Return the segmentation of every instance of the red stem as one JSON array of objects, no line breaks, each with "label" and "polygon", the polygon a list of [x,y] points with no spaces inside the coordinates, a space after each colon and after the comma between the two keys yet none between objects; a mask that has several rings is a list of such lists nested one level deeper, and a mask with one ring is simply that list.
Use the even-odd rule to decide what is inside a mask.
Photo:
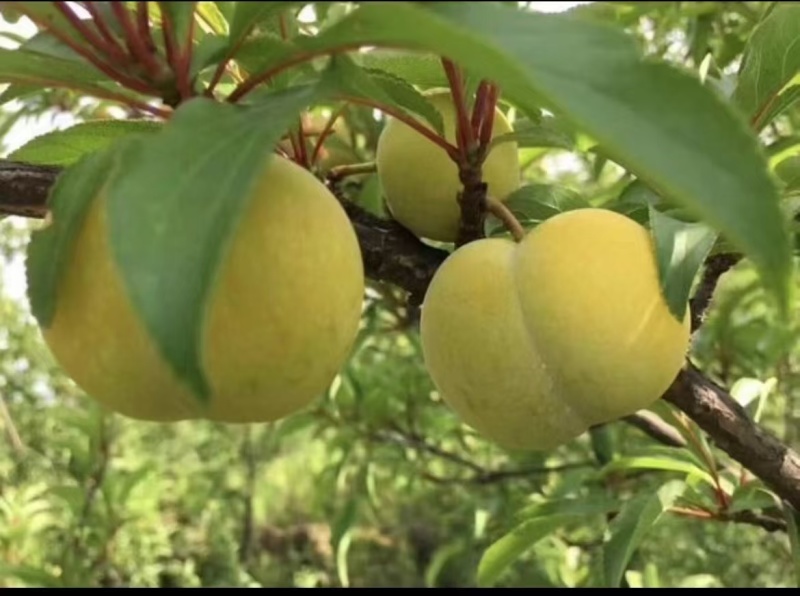
[{"label": "red stem", "polygon": [[692,444],[699,452],[703,458],[713,479],[715,486],[715,493],[719,506],[724,510],[728,508],[730,504],[728,496],[722,487],[717,468],[713,458],[703,447],[690,425],[685,420],[681,415],[680,420],[687,432],[687,437]]},{"label": "red stem", "polygon": [[305,131],[304,133],[303,119],[301,118],[299,122],[299,125],[297,134],[299,151],[298,157],[300,161],[300,165],[308,169],[310,166],[308,159],[308,154],[307,149]]},{"label": "red stem", "polygon": [[150,54],[156,54],[156,46],[151,32],[149,18],[148,1],[139,1],[137,4],[137,16],[138,36]]},{"label": "red stem", "polygon": [[97,34],[79,18],[65,2],[53,2],[54,7],[63,15],[77,33],[97,52],[102,56],[107,56],[111,62],[120,65],[124,65],[129,62],[128,58],[121,49],[105,40]]},{"label": "red stem", "polygon": [[481,127],[486,111],[487,95],[489,88],[489,83],[483,79],[479,84],[476,94],[475,101],[473,107],[471,121],[471,125],[474,137],[480,138]]},{"label": "red stem", "polygon": [[328,54],[358,49],[362,44],[344,45],[336,50],[315,50],[294,55],[286,61],[262,72],[251,76],[237,86],[225,100],[231,103],[235,103],[255,88],[255,87],[287,69],[317,57]]},{"label": "red stem", "polygon": [[162,30],[165,49],[167,62],[175,73],[175,65],[176,43],[174,31],[167,12],[162,6],[161,9],[161,16]]},{"label": "red stem", "polygon": [[231,60],[236,54],[248,36],[252,27],[251,27],[243,33],[221,62],[218,65],[204,94],[208,97],[213,97],[214,91],[221,80]]},{"label": "red stem", "polygon": [[488,87],[486,99],[479,137],[480,148],[487,151],[492,139],[493,125],[497,103],[499,98],[499,88],[495,85],[491,83]]},{"label": "red stem", "polygon": [[288,39],[288,31],[286,22],[284,14],[279,14],[279,26],[281,37],[284,41]]},{"label": "red stem", "polygon": [[97,8],[93,2],[88,1],[80,3],[90,15],[94,23],[100,34],[107,43],[114,46],[116,52],[124,59],[126,58],[125,51],[109,28],[101,14],[97,10]]},{"label": "red stem", "polygon": [[142,64],[151,80],[158,81],[161,70],[153,54],[148,51],[145,41],[143,40],[139,31],[128,13],[127,9],[120,3],[116,2],[111,2],[111,7],[117,20],[123,29],[125,42],[129,52],[133,56]]},{"label": "red stem", "polygon": [[352,103],[377,109],[401,121],[446,151],[453,161],[458,162],[460,158],[460,153],[458,147],[454,146],[438,135],[430,129],[405,113],[390,106],[385,105],[362,98],[352,97],[343,97],[343,99]]},{"label": "red stem", "polygon": [[38,19],[33,15],[20,6],[18,10],[40,27],[45,29],[56,38],[85,59],[96,68],[104,74],[132,90],[151,96],[153,92],[151,88],[143,82],[128,76],[117,70],[111,65],[105,63],[85,48],[76,42],[69,36],[52,26],[52,24]]},{"label": "red stem", "polygon": [[189,43],[189,47],[182,50],[179,45],[176,38],[174,26],[166,10],[162,9],[161,13],[162,21],[162,28],[168,64],[169,64],[175,76],[175,82],[182,101],[192,97],[191,85],[188,77],[191,55],[191,43],[194,21],[190,24],[188,35]]},{"label": "red stem", "polygon": [[463,80],[460,71],[452,61],[446,58],[442,58],[442,62],[449,84],[456,112],[456,123],[458,144],[462,156],[466,157],[475,145],[475,140],[472,133],[470,119],[467,113],[467,109],[464,92]]},{"label": "red stem", "polygon": [[189,24],[185,44],[180,54],[180,72],[178,78],[178,85],[184,94],[184,99],[188,99],[194,96],[191,78],[191,65],[193,53],[193,45],[194,31],[196,23],[193,17]]},{"label": "red stem", "polygon": [[345,106],[341,106],[338,110],[335,111],[327,121],[325,126],[317,139],[314,147],[312,153],[310,165],[314,166],[317,162],[325,141],[329,135],[333,132],[333,128],[337,119],[342,115],[345,109]]}]

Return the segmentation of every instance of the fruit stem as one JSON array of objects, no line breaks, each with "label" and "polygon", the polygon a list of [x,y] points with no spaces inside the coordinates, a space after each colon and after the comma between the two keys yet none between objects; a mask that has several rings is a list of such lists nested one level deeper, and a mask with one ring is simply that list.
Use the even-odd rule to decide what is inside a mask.
[{"label": "fruit stem", "polygon": [[471,117],[471,125],[473,134],[475,138],[480,138],[481,127],[486,111],[487,95],[489,84],[486,80],[481,80],[477,89]]},{"label": "fruit stem", "polygon": [[441,61],[449,83],[450,89],[456,112],[456,117],[457,139],[461,157],[466,158],[472,150],[475,144],[475,139],[472,133],[472,129],[465,98],[463,77],[459,68],[450,60],[442,57]]},{"label": "fruit stem", "polygon": [[365,163],[350,164],[346,164],[334,167],[328,173],[327,178],[332,182],[337,182],[345,177],[362,174],[374,173],[376,170],[376,162],[363,162]]},{"label": "fruit stem", "polygon": [[[151,94],[151,89],[146,84],[119,71],[112,65],[106,63],[97,56],[50,23],[39,19],[20,5],[19,10],[39,27],[45,29],[52,35],[86,60],[102,73],[132,90],[145,94]],[[76,26],[76,22],[81,22],[68,6],[62,6],[63,2],[54,2],[55,7],[63,13],[66,18],[78,33],[82,35],[81,31]]]},{"label": "fruit stem", "polygon": [[129,54],[137,59],[144,68],[151,80],[157,83],[160,77],[160,68],[154,57],[148,50],[145,42],[133,22],[126,8],[121,3],[111,2],[111,8],[124,33],[124,38]]},{"label": "fruit stem", "polygon": [[[127,63],[127,58],[125,51],[111,31],[104,19],[93,2],[81,2],[81,6],[87,10],[103,40],[105,40],[108,49],[107,52],[110,56],[113,47],[113,54],[121,64]],[[112,7],[115,5],[112,2]]]},{"label": "fruit stem", "polygon": [[526,234],[525,230],[511,210],[502,203],[493,197],[487,196],[486,202],[488,211],[503,223],[507,230],[509,230],[516,242],[521,242],[524,238]]},{"label": "fruit stem", "polygon": [[152,36],[149,19],[148,1],[137,1],[137,21],[138,35],[149,54],[155,54],[156,50],[156,46]]},{"label": "fruit stem", "polygon": [[358,50],[363,44],[347,44],[335,49],[310,50],[306,52],[298,53],[289,58],[285,61],[259,73],[250,76],[236,87],[225,100],[230,103],[235,103],[241,99],[259,85],[288,69],[321,56],[354,50]]},{"label": "fruit stem", "polygon": [[162,7],[161,13],[162,29],[168,63],[174,73],[177,90],[181,100],[185,101],[193,96],[189,77],[192,49],[192,41],[195,22],[192,18],[188,26],[186,44],[182,48],[176,37],[176,29],[168,12]]},{"label": "fruit stem", "polygon": [[445,150],[453,161],[457,163],[460,161],[460,155],[458,147],[452,145],[429,128],[414,118],[402,111],[381,103],[358,97],[344,96],[342,99],[354,104],[368,106],[379,110],[397,119],[416,131],[438,146]]},{"label": "fruit stem", "polygon": [[304,168],[309,169],[310,167],[309,158],[307,148],[307,143],[302,116],[299,121],[297,132],[298,150],[299,152],[297,156],[299,162]]},{"label": "fruit stem", "polygon": [[124,65],[128,63],[128,58],[119,46],[114,45],[95,33],[94,31],[79,18],[65,2],[53,2],[55,7],[65,18],[76,32],[96,51],[101,55],[107,56],[111,62],[120,65]]},{"label": "fruit stem", "polygon": [[479,142],[483,155],[485,156],[491,143],[493,128],[493,124],[497,102],[499,98],[499,90],[497,86],[493,84],[489,84],[488,86],[479,135]]}]

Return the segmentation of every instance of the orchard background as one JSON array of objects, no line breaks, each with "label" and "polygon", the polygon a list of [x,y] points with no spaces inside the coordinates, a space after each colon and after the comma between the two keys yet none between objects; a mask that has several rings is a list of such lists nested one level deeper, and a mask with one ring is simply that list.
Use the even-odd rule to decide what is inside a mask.
[{"label": "orchard background", "polygon": [[[81,30],[101,24],[134,56],[119,3],[2,3],[1,100],[0,243],[0,586],[618,586],[797,586],[800,581],[797,510],[800,505],[800,397],[794,225],[800,179],[799,111],[800,6],[770,2],[591,2],[555,15],[537,14],[532,5],[564,3],[339,3],[129,2],[130,17],[150,28],[167,66],[159,78],[147,60],[112,69],[102,60],[103,28],[94,29],[95,46]],[[361,330],[346,366],[311,408],[272,424],[240,426],[197,421],[145,424],[100,409],[60,369],[43,343],[31,308],[46,308],[47,296],[22,292],[20,280],[31,235],[48,213],[47,194],[63,168],[136,134],[145,150],[129,164],[132,177],[153,193],[181,181],[166,228],[195,230],[211,247],[218,238],[204,235],[202,223],[221,205],[214,181],[266,147],[313,150],[315,172],[335,189],[357,231],[368,280]],[[452,85],[454,71],[470,91],[490,76],[500,93],[500,106],[514,123],[525,185],[508,203],[527,229],[564,210],[591,205],[617,210],[652,228],[670,306],[690,300],[694,331],[689,362],[662,399],[649,410],[596,428],[552,452],[505,452],[462,424],[439,397],[423,364],[417,324],[425,288],[450,247],[422,243],[390,219],[371,163],[386,113],[426,112],[419,90]],[[197,298],[182,289],[172,237],[163,237],[131,267],[159,261],[185,305]],[[181,168],[157,166],[178,154],[189,163],[214,153],[213,164],[190,180]],[[128,242],[147,226],[134,205],[127,215],[144,225],[127,233]],[[487,217],[482,233],[503,234],[501,222]],[[169,120],[163,134],[142,120]],[[121,124],[98,126],[91,121],[111,118]],[[296,122],[306,112],[302,135]]]}]

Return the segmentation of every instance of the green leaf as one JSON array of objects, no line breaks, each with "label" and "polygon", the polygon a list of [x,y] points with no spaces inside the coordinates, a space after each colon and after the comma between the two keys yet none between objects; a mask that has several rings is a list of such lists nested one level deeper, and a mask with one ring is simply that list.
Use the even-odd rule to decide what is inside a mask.
[{"label": "green leaf", "polygon": [[236,62],[246,70],[253,73],[262,71],[266,66],[274,62],[275,56],[284,56],[297,51],[296,45],[289,41],[284,40],[269,34],[264,34],[245,40],[236,52],[235,57]]},{"label": "green leaf", "polygon": [[36,24],[37,27],[40,31],[52,27],[60,31],[78,45],[86,46],[87,42],[83,38],[74,28],[63,14],[50,2],[44,2],[28,1],[26,2],[13,2],[15,9],[23,14]]},{"label": "green leaf", "polygon": [[543,221],[559,213],[571,210],[586,208],[591,205],[579,193],[567,187],[547,184],[530,184],[521,187],[509,196],[504,204],[524,220]]},{"label": "green leaf", "polygon": [[562,526],[604,514],[615,505],[608,501],[593,499],[564,499],[559,501],[541,503],[540,515],[528,519],[490,546],[484,553],[479,564],[477,574],[478,585],[484,587],[495,584],[504,571],[526,551],[535,544]]},{"label": "green leaf", "polygon": [[709,485],[716,486],[714,480],[709,473],[690,461],[676,457],[640,456],[633,456],[631,457],[623,457],[611,462],[602,469],[601,476],[615,471],[638,470],[644,469],[649,470],[657,470],[684,473],[688,475],[693,475],[707,482]]},{"label": "green leaf", "polygon": [[[524,227],[531,227],[559,213],[571,210],[590,207],[590,203],[575,191],[567,187],[545,184],[529,184],[520,187],[510,195],[504,203],[518,219]],[[505,225],[493,215],[489,215],[486,219],[484,228],[487,236],[507,233]]]},{"label": "green leaf", "polygon": [[50,132],[33,139],[10,155],[9,159],[28,163],[57,166],[68,166],[77,162],[85,155],[105,149],[118,139],[134,134],[151,133],[159,130],[164,126],[160,122],[144,120],[96,120],[77,124],[67,129]]},{"label": "green leaf", "polygon": [[599,465],[604,465],[613,460],[614,454],[614,443],[612,433],[608,425],[597,426],[589,429],[590,440],[593,453],[595,458]]},{"label": "green leaf", "polygon": [[230,26],[229,47],[232,51],[239,46],[242,42],[258,25],[276,18],[279,14],[295,5],[304,4],[297,2],[241,2],[236,2]]},{"label": "green leaf", "polygon": [[441,115],[424,96],[403,80],[389,73],[373,69],[365,70],[358,66],[348,56],[334,56],[325,72],[325,82],[333,90],[348,97],[366,99],[388,106],[397,105],[409,112],[422,116],[438,133],[443,134],[444,126]]},{"label": "green leaf", "polygon": [[479,564],[477,574],[477,582],[480,587],[488,587],[495,584],[504,571],[526,551],[538,542],[566,524],[581,520],[580,516],[568,515],[554,515],[549,517],[535,518],[522,523],[511,532],[490,546],[483,555]]},{"label": "green leaf", "polygon": [[650,207],[650,223],[659,269],[660,284],[670,311],[679,322],[683,321],[687,311],[689,298],[694,279],[717,239],[717,234],[703,223],[685,223],[661,213]]},{"label": "green leaf", "polygon": [[210,390],[201,362],[200,345],[204,327],[205,306],[213,288],[216,273],[230,237],[246,205],[248,190],[278,141],[289,125],[318,95],[317,87],[306,87],[266,96],[261,104],[247,107],[220,104],[200,97],[183,104],[160,133],[132,140],[124,155],[125,167],[108,191],[111,245],[131,300],[166,361],[200,400],[208,400]]},{"label": "green leaf", "polygon": [[392,74],[412,84],[425,89],[448,86],[448,81],[444,72],[440,58],[434,54],[417,52],[406,50],[376,48],[356,55],[354,59],[364,67],[381,70]]},{"label": "green leaf", "polygon": [[800,45],[796,42],[800,35],[800,6],[788,3],[777,7],[754,30],[747,44],[738,79],[738,84],[733,97],[735,102],[754,123],[756,130],[763,128],[777,113],[772,108],[786,86],[795,76],[800,68]]},{"label": "green leaf", "polygon": [[575,149],[575,137],[558,125],[557,118],[549,117],[543,117],[540,122],[532,122],[528,121],[521,125],[515,123],[513,132],[497,136],[491,141],[491,146],[510,141],[516,141],[519,147],[544,147],[562,149],[570,151]]},{"label": "green leaf", "polygon": [[777,164],[774,171],[784,185],[783,191],[788,192],[800,189],[800,156],[790,156]]},{"label": "green leaf", "polygon": [[789,504],[784,501],[782,509],[787,525],[787,533],[789,538],[791,549],[796,585],[800,588],[800,514]]},{"label": "green leaf", "polygon": [[611,498],[603,494],[594,494],[589,497],[583,498],[568,497],[555,499],[551,498],[525,507],[514,516],[518,519],[524,520],[547,517],[560,514],[578,515],[588,517],[605,514],[619,509],[620,505],[619,500]]},{"label": "green leaf", "polygon": [[731,513],[742,511],[757,509],[771,508],[776,506],[777,500],[776,496],[764,487],[760,482],[754,480],[736,487],[731,496],[731,501],[727,511]]},{"label": "green leaf", "polygon": [[15,578],[25,583],[27,587],[61,587],[61,578],[56,577],[45,569],[31,565],[14,565],[0,562],[0,578]]},{"label": "green leaf", "polygon": [[664,485],[654,494],[648,493],[637,496],[628,502],[609,525],[610,539],[604,544],[603,557],[605,585],[609,587],[619,587],[631,556],[647,534],[655,525],[664,513],[682,493],[686,484],[681,481],[670,481]]},{"label": "green leaf", "polygon": [[788,226],[779,207],[777,190],[767,173],[765,160],[756,138],[739,115],[694,77],[668,64],[641,59],[633,40],[619,30],[564,16],[527,13],[487,3],[367,3],[303,46],[310,49],[340,48],[358,43],[399,45],[444,54],[497,82],[512,102],[531,111],[542,105],[590,135],[612,159],[652,186],[655,191],[690,208],[753,260],[765,283],[786,311],[792,290],[790,282],[792,266]]},{"label": "green leaf", "polygon": [[226,17],[220,9],[220,3],[207,1],[197,2],[196,12],[196,16],[208,25],[216,35],[221,36],[227,35],[229,27]]},{"label": "green leaf", "polygon": [[91,201],[95,198],[106,181],[114,164],[117,151],[108,151],[88,155],[72,167],[61,173],[51,191],[49,201],[53,221],[49,226],[33,233],[28,249],[26,267],[28,295],[33,315],[43,327],[48,327],[55,313],[58,286],[73,245],[79,233]]},{"label": "green leaf", "polygon": [[0,49],[0,83],[12,83],[33,84],[56,87],[73,87],[82,89],[106,78],[92,67],[75,61],[21,49],[12,50]]}]

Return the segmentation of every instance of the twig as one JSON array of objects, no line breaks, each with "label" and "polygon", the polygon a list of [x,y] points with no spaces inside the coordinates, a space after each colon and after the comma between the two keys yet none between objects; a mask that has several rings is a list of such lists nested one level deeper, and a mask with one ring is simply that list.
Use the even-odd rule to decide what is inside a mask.
[{"label": "twig", "polygon": [[107,43],[115,48],[115,53],[119,56],[121,61],[125,63],[125,51],[106,24],[105,20],[100,14],[94,2],[88,1],[80,3],[87,10],[100,34]]},{"label": "twig", "polygon": [[501,202],[491,197],[487,197],[487,210],[503,223],[507,230],[509,230],[516,242],[521,242],[524,238],[526,234],[525,230],[511,211]]},{"label": "twig", "polygon": [[697,289],[690,301],[691,323],[692,332],[696,331],[702,325],[706,311],[710,305],[716,287],[721,276],[729,270],[741,260],[741,255],[726,253],[721,253],[708,258],[700,281]]},{"label": "twig", "polygon": [[796,509],[800,510],[800,455],[752,420],[744,408],[722,389],[691,364],[687,364],[663,397],[684,412],[710,436],[716,445],[735,460],[742,464]]},{"label": "twig", "polygon": [[356,175],[372,173],[376,171],[376,162],[364,162],[366,163],[345,164],[331,168],[327,176],[329,182],[333,184],[337,183],[346,177]]},{"label": "twig", "polygon": [[441,61],[447,77],[450,87],[450,91],[454,105],[456,114],[456,130],[458,142],[458,146],[462,157],[466,157],[475,144],[475,140],[470,123],[470,118],[467,111],[466,98],[464,92],[463,78],[459,68],[450,60],[442,57]]},{"label": "twig", "polygon": [[672,426],[655,414],[643,411],[626,417],[622,420],[637,428],[652,438],[663,444],[668,446],[681,448],[687,446],[687,442],[677,429]]}]

